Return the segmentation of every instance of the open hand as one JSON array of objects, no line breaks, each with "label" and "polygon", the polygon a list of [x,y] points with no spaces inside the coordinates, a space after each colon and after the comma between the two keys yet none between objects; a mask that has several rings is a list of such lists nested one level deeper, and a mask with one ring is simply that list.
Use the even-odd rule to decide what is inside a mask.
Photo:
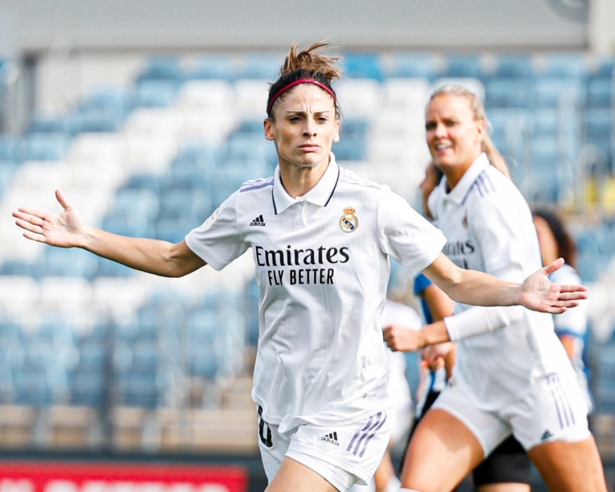
[{"label": "open hand", "polygon": [[587,288],[580,285],[562,285],[551,282],[548,277],[552,273],[560,268],[564,263],[564,259],[560,258],[526,278],[521,287],[519,299],[519,303],[529,309],[554,314],[558,314],[578,305],[579,301],[587,298]]},{"label": "open hand", "polygon": [[11,215],[17,219],[16,224],[24,230],[23,236],[33,241],[42,242],[53,246],[62,247],[70,247],[81,246],[83,242],[83,234],[86,224],[73,206],[63,195],[58,189],[55,194],[58,201],[64,210],[61,214],[44,212],[32,209],[21,207]]}]

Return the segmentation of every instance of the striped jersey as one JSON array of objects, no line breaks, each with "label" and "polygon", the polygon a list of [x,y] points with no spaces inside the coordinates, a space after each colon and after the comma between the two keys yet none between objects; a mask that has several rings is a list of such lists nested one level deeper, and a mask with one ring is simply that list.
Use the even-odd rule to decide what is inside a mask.
[{"label": "striped jersey", "polygon": [[[435,218],[437,226],[448,239],[443,252],[461,268],[482,271],[506,281],[521,283],[528,276],[542,267],[538,241],[529,206],[513,182],[490,164],[485,154],[481,154],[466,172],[454,189],[448,192],[445,176],[429,198],[428,206]],[[481,326],[482,334],[459,340],[454,378],[468,387],[469,394],[482,409],[494,409],[525,394],[530,388],[532,378],[544,376],[549,373],[563,371],[574,377],[563,347],[555,334],[551,315],[528,310],[520,306],[508,307],[474,307],[457,302],[456,316],[448,319],[457,323],[486,323],[486,318],[481,316],[480,310],[493,310],[501,324],[497,326]]]},{"label": "striped jersey", "polygon": [[273,177],[246,182],[200,226],[185,236],[188,247],[218,271],[223,268],[251,247],[260,291],[258,348],[254,371],[253,399],[263,408],[262,418],[283,432],[308,422],[323,426],[337,423],[342,419],[348,423],[360,420],[388,407],[388,367],[380,323],[390,271],[389,254],[412,271],[423,270],[435,260],[445,242],[444,236],[388,187],[367,180],[339,166],[332,155],[327,169],[317,184],[302,197],[292,198],[283,188],[278,167]]}]

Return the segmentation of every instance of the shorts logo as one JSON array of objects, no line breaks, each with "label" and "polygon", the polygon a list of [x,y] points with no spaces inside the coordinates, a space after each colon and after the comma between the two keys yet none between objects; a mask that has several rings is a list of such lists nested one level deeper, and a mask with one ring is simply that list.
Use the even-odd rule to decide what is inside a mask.
[{"label": "shorts logo", "polygon": [[337,432],[334,432],[321,437],[321,440],[335,445],[335,446],[339,446],[338,438],[337,436]]},{"label": "shorts logo", "polygon": [[554,436],[553,435],[549,430],[545,430],[541,437],[541,441],[544,441],[549,439]]},{"label": "shorts logo", "polygon": [[251,226],[262,226],[264,227],[266,225],[264,221],[263,215],[262,214],[258,216],[248,225]]},{"label": "shorts logo", "polygon": [[344,208],[344,214],[339,221],[339,225],[342,231],[348,233],[353,232],[357,229],[359,224],[358,219],[355,214],[356,210],[352,207]]}]

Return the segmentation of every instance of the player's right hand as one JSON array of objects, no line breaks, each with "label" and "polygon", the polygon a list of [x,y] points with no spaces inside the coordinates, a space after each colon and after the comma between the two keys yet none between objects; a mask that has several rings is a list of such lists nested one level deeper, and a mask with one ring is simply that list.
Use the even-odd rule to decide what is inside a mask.
[{"label": "player's right hand", "polygon": [[75,208],[64,196],[58,189],[55,194],[58,201],[64,210],[61,214],[44,212],[23,207],[12,213],[13,217],[17,219],[15,224],[25,230],[24,237],[34,241],[40,242],[59,247],[78,247],[83,245],[84,239],[84,231],[87,226]]}]

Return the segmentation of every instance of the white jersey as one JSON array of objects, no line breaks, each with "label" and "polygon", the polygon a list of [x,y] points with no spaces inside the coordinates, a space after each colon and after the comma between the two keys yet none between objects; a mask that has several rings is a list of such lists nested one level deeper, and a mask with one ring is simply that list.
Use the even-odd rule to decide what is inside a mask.
[{"label": "white jersey", "polygon": [[[593,406],[589,391],[586,368],[583,358],[583,353],[587,328],[589,312],[588,313],[589,306],[588,301],[581,301],[578,306],[554,317],[555,331],[558,336],[565,335],[571,336],[575,338],[575,354],[572,364],[585,397],[589,410]],[[550,278],[553,282],[570,285],[581,285],[581,280],[575,269],[566,263],[562,268],[551,274]]]},{"label": "white jersey", "polygon": [[[542,266],[537,236],[529,208],[524,198],[511,181],[490,164],[485,154],[481,154],[467,171],[453,190],[447,193],[446,177],[429,197],[429,208],[436,220],[436,224],[448,239],[443,251],[450,259],[462,268],[482,271],[504,280],[519,283]],[[483,334],[459,340],[454,378],[469,387],[468,392],[480,407],[487,410],[494,409],[529,392],[532,378],[554,372],[570,372],[569,376],[575,377],[562,345],[555,334],[551,315],[528,310],[520,306],[510,307],[475,307],[457,303],[455,317],[445,319],[450,332],[450,325],[464,325]]]},{"label": "white jersey", "polygon": [[443,235],[389,188],[364,179],[338,166],[331,154],[331,162],[319,182],[304,197],[292,198],[283,188],[278,167],[273,177],[246,182],[232,195],[200,226],[185,236],[188,247],[218,271],[252,247],[260,291],[259,338],[254,373],[253,399],[263,408],[262,418],[285,432],[306,422],[326,426],[343,420],[348,423],[362,419],[388,407],[388,367],[380,323],[390,271],[389,254],[412,271],[423,270],[435,260],[445,242]]}]

